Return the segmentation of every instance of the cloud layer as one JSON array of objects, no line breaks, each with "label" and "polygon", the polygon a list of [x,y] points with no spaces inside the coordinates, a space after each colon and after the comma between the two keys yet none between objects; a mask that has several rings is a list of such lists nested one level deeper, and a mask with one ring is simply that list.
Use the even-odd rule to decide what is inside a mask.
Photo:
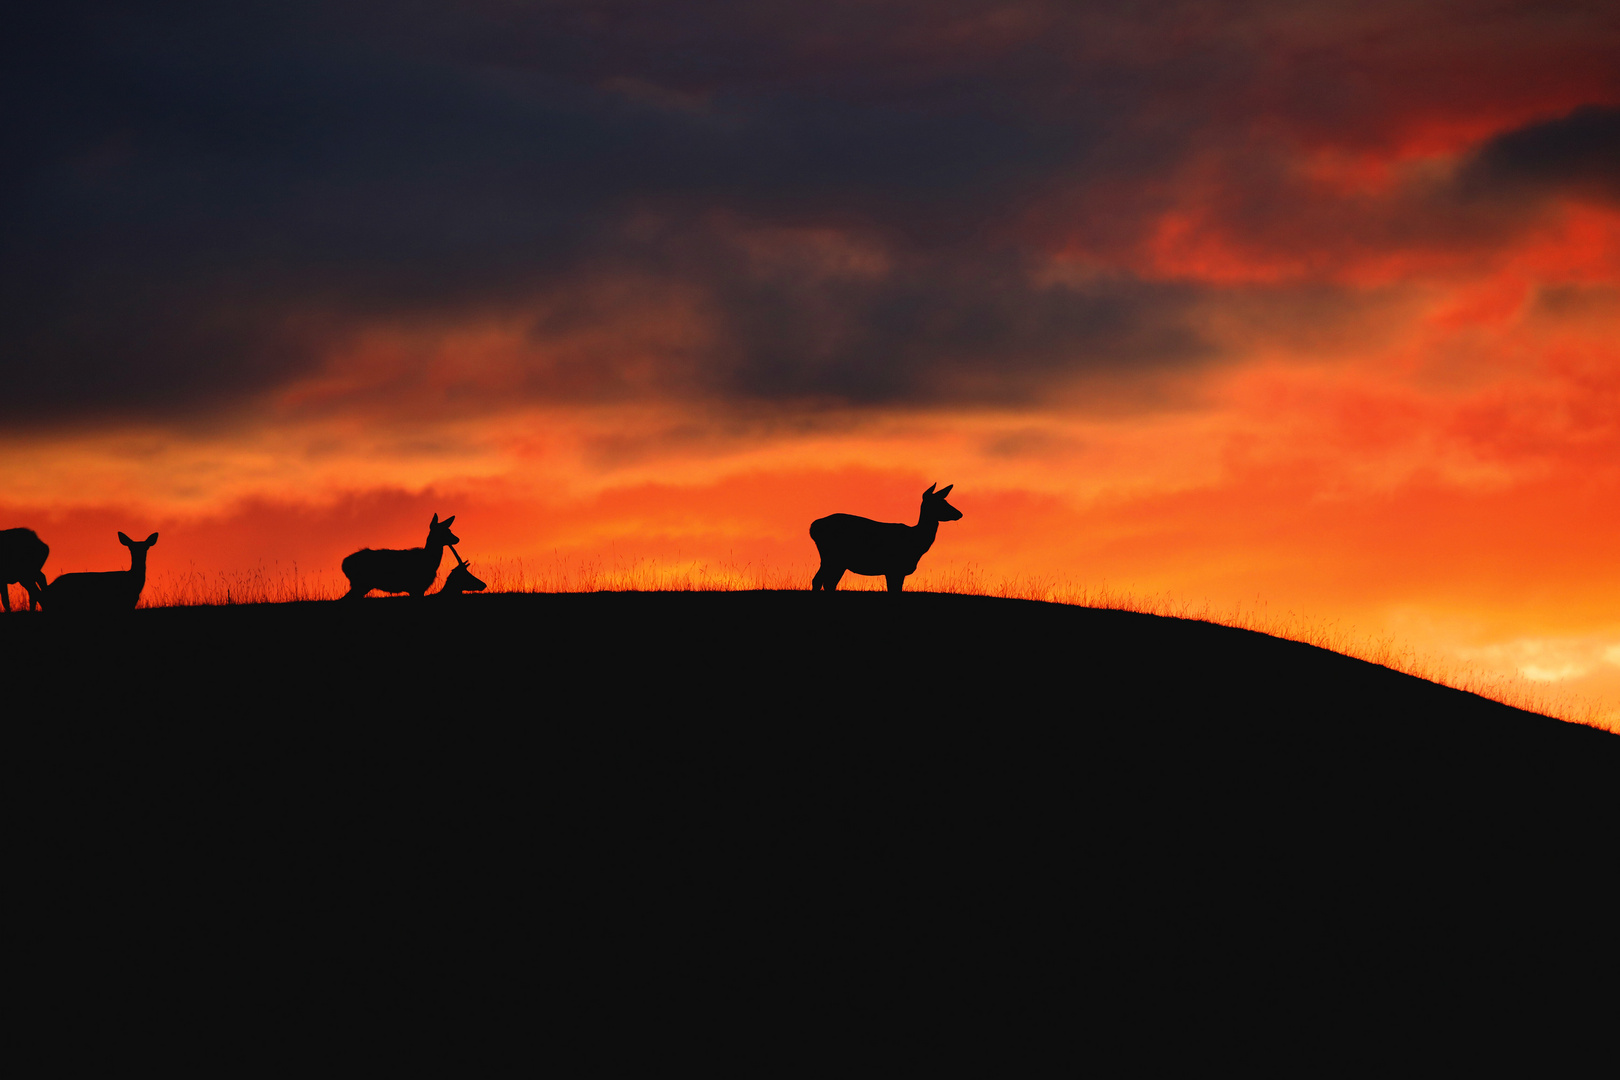
[{"label": "cloud layer", "polygon": [[[31,13],[12,35],[0,125],[0,375],[33,424],[184,417],[346,378],[364,353],[363,403],[324,393],[284,396],[342,406],[496,409],[520,402],[667,399],[872,405],[1038,401],[1087,376],[1149,379],[1242,356],[1248,339],[1221,332],[1212,315],[1241,307],[1255,332],[1288,333],[1303,320],[1353,320],[1379,298],[1366,290],[1507,250],[1568,204],[1615,205],[1619,26],[1607,5],[1545,6],[1257,4],[860,3],[490,4],[56,5]],[[423,373],[423,354],[501,328],[501,378]]]}]

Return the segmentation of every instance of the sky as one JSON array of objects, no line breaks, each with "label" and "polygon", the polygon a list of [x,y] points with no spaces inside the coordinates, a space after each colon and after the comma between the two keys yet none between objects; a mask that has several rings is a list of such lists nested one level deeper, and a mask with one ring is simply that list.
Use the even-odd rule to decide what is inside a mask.
[{"label": "sky", "polygon": [[513,575],[644,567],[807,587],[816,562],[808,522],[833,511],[914,522],[923,488],[948,483],[964,519],[944,526],[916,581],[1091,589],[1297,618],[1582,695],[1620,713],[1620,6],[1609,3],[768,2],[39,4],[7,29],[0,115],[0,527],[31,526],[52,546],[46,574],[127,566],[115,531],[163,537],[150,556],[152,582],[298,570],[328,584],[352,549],[421,544],[430,516],[455,514],[462,556]]}]

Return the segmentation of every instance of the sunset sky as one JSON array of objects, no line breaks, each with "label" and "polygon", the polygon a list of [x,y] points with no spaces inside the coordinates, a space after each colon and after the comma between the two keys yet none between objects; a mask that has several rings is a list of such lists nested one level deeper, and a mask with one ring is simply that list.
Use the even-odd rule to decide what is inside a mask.
[{"label": "sunset sky", "polygon": [[422,544],[431,514],[450,514],[475,571],[501,563],[761,567],[808,584],[816,559],[807,524],[832,511],[914,522],[922,489],[949,483],[964,520],[944,525],[924,571],[1098,587],[1298,615],[1620,704],[1620,4],[1594,3],[717,2],[42,4],[11,17],[0,75],[0,361],[4,366],[0,527],[30,526],[53,548],[46,574],[129,565],[114,532],[158,533],[152,576],[290,566],[330,579],[352,549]]}]

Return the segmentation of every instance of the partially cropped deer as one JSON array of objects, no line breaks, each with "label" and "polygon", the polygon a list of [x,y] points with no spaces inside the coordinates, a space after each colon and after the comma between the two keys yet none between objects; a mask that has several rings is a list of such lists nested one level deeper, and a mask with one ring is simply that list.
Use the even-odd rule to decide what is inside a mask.
[{"label": "partially cropped deer", "polygon": [[835,591],[845,571],[870,576],[884,576],[890,593],[901,593],[905,577],[915,572],[920,559],[934,544],[939,522],[958,520],[964,515],[945,500],[954,485],[939,491],[932,485],[923,493],[918,525],[878,522],[867,518],[845,514],[835,514],[818,519],[810,525],[810,535],[821,557],[821,565],[813,580],[812,590]]},{"label": "partially cropped deer", "polygon": [[458,543],[460,539],[449,530],[455,515],[441,522],[435,512],[424,547],[409,549],[362,549],[349,555],[342,561],[341,568],[350,583],[350,589],[343,599],[360,599],[373,589],[386,593],[407,593],[414,597],[422,597],[435,581],[445,546]]},{"label": "partially cropped deer", "polygon": [[29,596],[29,611],[40,606],[42,594],[47,585],[42,566],[49,555],[49,547],[29,528],[13,528],[0,531],[0,601],[8,614],[11,610],[9,585],[14,582],[21,584]]},{"label": "partially cropped deer", "polygon": [[42,599],[44,610],[49,613],[89,614],[131,610],[136,606],[144,588],[148,550],[156,543],[159,534],[154,532],[145,541],[135,541],[121,531],[117,534],[120,542],[130,550],[131,568],[126,571],[96,572],[78,572],[59,575],[43,592]]},{"label": "partially cropped deer", "polygon": [[487,584],[474,576],[470,571],[468,562],[460,558],[459,554],[452,548],[452,554],[458,564],[449,573],[444,584],[435,596],[461,595],[466,592],[483,591]]}]

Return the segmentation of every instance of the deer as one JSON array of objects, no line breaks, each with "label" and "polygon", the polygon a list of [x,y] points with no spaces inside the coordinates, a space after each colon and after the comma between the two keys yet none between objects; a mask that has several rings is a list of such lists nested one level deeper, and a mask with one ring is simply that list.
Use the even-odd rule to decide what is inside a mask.
[{"label": "deer", "polygon": [[470,573],[468,562],[461,558],[452,546],[452,554],[458,565],[451,570],[436,596],[458,596],[466,592],[483,591],[487,584]]},{"label": "deer", "polygon": [[41,605],[41,596],[47,584],[42,567],[49,555],[49,548],[32,529],[25,528],[0,529],[0,602],[8,614],[12,610],[9,587],[11,583],[21,584],[28,594],[30,612]]},{"label": "deer", "polygon": [[116,534],[120,542],[130,550],[131,568],[125,571],[67,573],[57,576],[43,592],[42,605],[46,612],[75,614],[106,613],[133,609],[137,604],[144,588],[148,550],[158,541],[158,533],[154,532],[144,541],[135,541],[121,531]]},{"label": "deer", "polygon": [[428,537],[423,547],[408,549],[361,549],[342,559],[341,568],[350,583],[350,589],[343,599],[355,601],[374,589],[386,593],[407,593],[416,598],[423,597],[436,579],[444,548],[460,541],[450,530],[454,515],[441,522],[435,512],[429,527]]},{"label": "deer", "polygon": [[882,522],[847,514],[835,514],[815,520],[808,531],[820,554],[821,565],[812,582],[811,591],[835,591],[846,570],[869,576],[886,577],[888,593],[901,593],[905,577],[915,572],[920,559],[934,544],[939,522],[959,520],[964,515],[945,500],[954,484],[936,492],[935,484],[923,493],[918,523],[914,526]]}]

